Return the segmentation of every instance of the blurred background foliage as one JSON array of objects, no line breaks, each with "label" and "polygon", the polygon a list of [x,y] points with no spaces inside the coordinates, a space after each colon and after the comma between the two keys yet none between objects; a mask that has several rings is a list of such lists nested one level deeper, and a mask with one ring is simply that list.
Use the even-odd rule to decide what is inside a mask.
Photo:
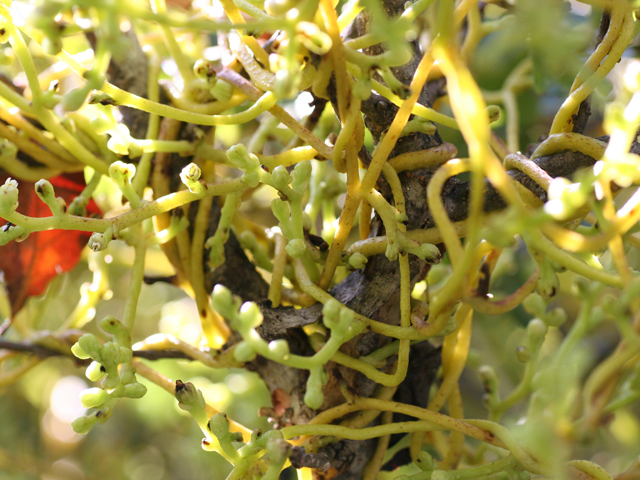
[{"label": "blurred background foliage", "polygon": [[[82,437],[71,430],[70,422],[84,412],[79,400],[79,392],[91,386],[80,367],[67,359],[52,358],[32,369],[14,385],[0,391],[0,480],[91,480],[95,479],[178,480],[224,479],[231,466],[218,455],[200,449],[201,432],[191,418],[177,407],[174,397],[142,378],[149,391],[141,401],[122,401],[110,421]],[[515,17],[481,42],[471,64],[476,81],[487,92],[499,90],[512,70],[528,57],[534,62],[532,84],[517,93],[520,126],[519,139],[522,150],[545,134],[580,65],[593,48],[601,13],[582,3],[551,0],[520,0],[505,3],[515,10]],[[479,315],[474,328],[470,358],[461,383],[464,404],[469,418],[484,418],[483,391],[476,368],[487,363],[497,370],[505,394],[513,388],[522,376],[523,364],[517,361],[516,349],[521,343],[531,316],[521,306],[507,314],[489,317]],[[194,362],[167,360],[152,362],[153,368],[170,378],[193,382],[214,406],[250,428],[270,428],[267,419],[258,415],[260,408],[272,405],[267,390],[257,375],[241,370],[210,370]],[[200,326],[194,302],[177,288],[162,282],[142,288],[134,342],[157,332],[170,333],[188,342],[198,343]],[[593,442],[584,445],[577,457],[591,459],[612,473],[623,472],[640,453],[640,406],[633,404],[612,416]],[[32,299],[15,320],[43,330],[56,329],[76,306],[81,285],[91,280],[86,254],[75,270],[56,279],[43,298]],[[128,291],[132,250],[113,241],[106,252],[111,295],[99,304],[95,318],[120,314]],[[515,248],[502,255],[494,276],[495,292],[509,294],[514,285],[522,285],[535,266],[524,248]],[[615,347],[619,338],[614,327],[605,322],[587,337],[581,349],[585,357],[583,376]],[[579,308],[576,297],[569,293],[573,274],[561,273],[561,291],[551,306],[563,306],[570,319],[561,329],[550,329],[544,349],[552,346],[570,326]],[[603,107],[614,94],[621,65],[592,97],[592,114],[586,134],[600,136]],[[215,145],[221,148],[248,141],[261,120],[244,125],[217,128]],[[159,277],[173,272],[158,248],[147,256],[147,275]],[[3,74],[12,77],[17,74],[17,64],[9,46],[0,49]],[[440,126],[443,139],[456,145],[460,156],[466,156],[466,148],[459,133]],[[271,218],[268,200],[256,196],[249,207],[255,216]],[[83,37],[64,38],[65,48],[74,54],[89,48]],[[308,113],[308,96],[286,105],[299,118]],[[506,415],[505,422],[517,431],[518,420],[526,405],[519,405]],[[270,138],[273,152],[281,148],[291,136],[283,128],[281,138]],[[427,28],[435,16],[431,8],[417,20]],[[97,202],[113,206],[116,200],[105,190]],[[565,394],[572,378],[569,382],[552,386],[558,395]],[[640,269],[640,260],[634,253],[628,256],[631,268]],[[485,6],[488,18],[504,11],[493,5]],[[496,135],[505,138],[504,123],[495,125]],[[199,38],[190,48],[204,48],[206,39]],[[164,78],[171,78],[171,64],[163,65]],[[450,114],[446,101],[440,101],[435,107]],[[100,337],[103,333],[92,323],[87,329]],[[636,54],[639,48],[635,44],[626,53],[627,58]],[[437,267],[429,274],[432,279],[438,276]],[[427,286],[418,284],[416,295]],[[36,57],[38,48],[30,42]]]}]

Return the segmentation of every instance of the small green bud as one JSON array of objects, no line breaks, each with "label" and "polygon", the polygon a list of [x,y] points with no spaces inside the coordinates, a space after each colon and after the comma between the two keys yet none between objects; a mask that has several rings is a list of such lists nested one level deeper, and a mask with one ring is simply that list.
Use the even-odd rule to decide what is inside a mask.
[{"label": "small green bud", "polygon": [[274,340],[269,342],[268,346],[269,350],[276,358],[280,359],[285,360],[289,357],[290,353],[289,345],[287,341],[283,339]]},{"label": "small green bud", "polygon": [[261,180],[260,173],[256,171],[251,171],[243,174],[242,179],[243,183],[249,187],[254,188],[258,186]]},{"label": "small green bud", "polygon": [[590,285],[587,279],[580,277],[575,277],[573,284],[573,293],[578,296],[583,298],[587,298],[591,296]]},{"label": "small green bud", "polygon": [[15,159],[17,155],[18,151],[18,147],[12,142],[8,140],[4,139],[0,139],[0,156],[5,159]]},{"label": "small green bud", "polygon": [[275,187],[279,190],[285,190],[293,180],[293,177],[290,175],[285,167],[280,165],[275,168],[272,173],[272,180]]},{"label": "small green bud", "polygon": [[397,260],[399,255],[400,247],[400,243],[397,241],[389,241],[387,247],[385,251],[385,256],[392,262]]},{"label": "small green bud", "polygon": [[234,317],[237,308],[236,303],[229,289],[220,284],[216,284],[212,293],[212,300],[213,308],[225,318],[230,319]]},{"label": "small green bud", "polygon": [[91,356],[84,351],[78,342],[71,347],[71,349],[72,353],[78,358],[83,360],[91,358]]},{"label": "small green bud", "polygon": [[489,120],[489,123],[494,123],[499,121],[501,116],[501,110],[499,106],[495,105],[489,105],[486,109],[487,116]]},{"label": "small green bud", "polygon": [[226,153],[227,157],[231,163],[241,170],[245,172],[256,170],[260,168],[260,162],[257,156],[249,153],[244,145],[238,144],[228,149]]},{"label": "small green bud", "polygon": [[119,357],[119,347],[113,341],[109,341],[102,346],[101,356],[102,358],[102,363],[118,363]]},{"label": "small green bud", "polygon": [[429,453],[425,451],[421,451],[418,456],[414,463],[417,465],[420,470],[425,471],[432,471],[437,467],[437,463]]},{"label": "small green bud", "polygon": [[92,234],[88,242],[88,247],[95,252],[98,252],[106,250],[110,239],[108,239],[106,235],[97,232]]},{"label": "small green bud", "polygon": [[540,317],[544,316],[547,306],[547,302],[539,295],[534,293],[525,298],[523,302],[523,306],[526,312],[532,315],[538,316]]},{"label": "small green bud", "polygon": [[147,389],[144,385],[137,382],[128,384],[124,386],[124,396],[130,398],[139,398],[143,397],[146,393]]},{"label": "small green bud", "polygon": [[567,319],[567,315],[564,309],[560,307],[557,307],[552,310],[543,316],[542,320],[550,327],[559,327],[564,324]]},{"label": "small green bud", "polygon": [[95,117],[91,119],[90,124],[91,127],[97,134],[102,135],[106,133],[114,127],[116,126],[110,122],[106,119],[102,117]]},{"label": "small green bud", "polygon": [[277,438],[270,438],[267,442],[266,447],[266,451],[272,464],[282,465],[289,457],[291,453],[292,447],[286,440]]},{"label": "small green bud", "polygon": [[126,364],[131,362],[133,357],[131,348],[120,346],[119,349],[120,352],[119,363]]},{"label": "small green bud", "polygon": [[274,198],[271,202],[271,207],[274,214],[279,221],[283,224],[288,224],[290,217],[290,206],[288,202],[284,201],[279,198]]},{"label": "small green bud", "polygon": [[315,410],[321,408],[324,402],[324,397],[322,389],[323,383],[323,377],[324,371],[322,366],[312,369],[311,368],[309,377],[307,381],[307,389],[304,396],[304,401],[306,405]]},{"label": "small green bud", "polygon": [[[72,89],[62,97],[62,105],[67,112],[72,111],[76,111],[81,108],[85,101],[89,92],[89,89],[85,87],[80,88]],[[93,125],[93,120],[91,122]]]},{"label": "small green bud", "polygon": [[305,253],[307,248],[306,243],[303,239],[293,239],[288,242],[285,248],[288,254],[293,258],[298,258],[302,257]]},{"label": "small green bud", "polygon": [[293,171],[292,180],[292,189],[300,195],[303,195],[308,186],[312,171],[312,167],[310,162],[306,161],[305,162],[301,162],[296,165]]},{"label": "small green bud", "polygon": [[242,329],[252,329],[256,328],[262,324],[263,318],[262,314],[258,305],[254,302],[245,302],[241,307],[237,317]]},{"label": "small green bud", "polygon": [[102,405],[108,401],[112,397],[106,391],[100,388],[95,387],[88,389],[84,390],[80,395],[82,404],[85,408],[96,408]]},{"label": "small green bud", "polygon": [[17,181],[10,178],[7,178],[4,185],[0,186],[0,217],[5,218],[13,213],[19,205],[18,194],[18,185]]},{"label": "small green bud", "polygon": [[223,439],[229,432],[229,421],[225,413],[218,413],[211,418],[208,425],[210,430],[213,435],[219,439]]},{"label": "small green bud", "polygon": [[440,261],[441,257],[440,251],[436,245],[426,243],[421,245],[415,252],[411,252],[420,258],[430,263],[437,263]]},{"label": "small green bud", "polygon": [[205,410],[205,403],[204,398],[200,390],[198,390],[191,382],[185,383],[177,379],[175,387],[175,396],[179,403],[180,408],[186,411],[190,411],[196,409]]},{"label": "small green bud", "polygon": [[245,363],[253,360],[256,356],[256,354],[252,347],[246,342],[242,341],[237,344],[234,350],[234,358],[241,363]]},{"label": "small green bud", "polygon": [[[85,374],[88,379],[94,382],[97,382],[104,378],[107,372],[103,370],[101,364],[95,361],[93,361],[87,368]],[[77,353],[75,351],[74,354],[80,358]],[[75,343],[74,347],[79,344]],[[88,356],[84,358],[89,358]]]},{"label": "small green bud", "polygon": [[108,333],[114,336],[120,345],[130,345],[130,336],[128,331],[124,324],[114,317],[110,315],[100,321],[99,324],[102,329]]},{"label": "small green bud", "polygon": [[92,334],[86,334],[79,338],[77,343],[83,352],[90,356],[94,360],[100,361],[101,357],[101,350],[102,348],[98,339]]},{"label": "small green bud", "polygon": [[252,250],[257,247],[258,243],[257,239],[254,233],[248,230],[244,230],[238,237],[242,247],[248,250]]},{"label": "small green bud", "polygon": [[360,269],[365,267],[367,263],[368,260],[366,256],[359,252],[356,252],[349,257],[348,262],[349,266],[350,266],[355,269]]},{"label": "small green bud", "polygon": [[94,426],[98,419],[93,413],[92,415],[88,415],[79,417],[74,420],[71,425],[74,431],[79,434],[83,435],[88,433]]},{"label": "small green bud", "polygon": [[218,79],[212,87],[210,88],[209,93],[217,100],[223,102],[229,101],[233,95],[233,86],[228,83],[224,80]]},{"label": "small green bud", "polygon": [[427,135],[431,135],[435,134],[436,130],[435,124],[428,120],[417,117],[408,122],[402,130],[401,137],[403,137],[416,132],[423,133]]},{"label": "small green bud", "polygon": [[331,328],[327,323],[327,321],[336,323],[338,320],[342,309],[342,305],[335,299],[332,298],[326,302],[323,308],[323,323],[329,327],[327,328]]},{"label": "small green bud", "polygon": [[527,327],[527,337],[530,344],[531,348],[536,349],[541,345],[544,340],[546,334],[548,329],[547,325],[540,319],[534,318],[529,323]]}]

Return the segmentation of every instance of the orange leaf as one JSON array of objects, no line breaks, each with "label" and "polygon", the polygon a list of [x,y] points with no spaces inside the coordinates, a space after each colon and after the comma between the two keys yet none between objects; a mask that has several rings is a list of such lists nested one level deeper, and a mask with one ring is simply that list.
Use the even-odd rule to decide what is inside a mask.
[{"label": "orange leaf", "polygon": [[[21,309],[28,298],[43,293],[49,283],[56,275],[71,270],[79,261],[82,250],[87,243],[91,233],[65,230],[51,230],[33,233],[25,240],[21,242],[13,241],[0,248],[0,269],[4,274],[4,279],[14,315]],[[19,203],[18,212],[31,217],[51,217],[51,210],[36,196],[34,182],[19,181]],[[63,175],[49,179],[54,188],[57,197],[61,197],[69,204],[85,187],[84,177],[82,173]],[[96,202],[90,201],[86,211],[90,214],[100,214]],[[0,171],[0,185],[9,177]],[[0,218],[3,223],[7,222]]]}]

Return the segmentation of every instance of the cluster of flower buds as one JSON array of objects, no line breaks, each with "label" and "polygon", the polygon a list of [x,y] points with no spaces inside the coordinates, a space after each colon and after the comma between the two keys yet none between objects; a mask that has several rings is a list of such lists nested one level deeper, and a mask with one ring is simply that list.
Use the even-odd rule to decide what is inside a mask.
[{"label": "cluster of flower buds", "polygon": [[[191,414],[205,436],[201,443],[204,450],[217,452],[234,465],[234,470],[238,473],[245,471],[260,457],[266,458],[268,468],[262,479],[277,480],[282,469],[292,450],[292,446],[284,440],[283,434],[278,430],[274,430],[264,433],[259,429],[254,430],[248,442],[244,442],[242,432],[232,432],[230,422],[226,415],[219,412],[209,419],[206,413],[204,398],[201,391],[189,382],[185,383],[177,380],[175,390],[175,396],[179,403],[179,407]],[[266,457],[262,456],[266,451]]]},{"label": "cluster of flower buds", "polygon": [[117,401],[121,398],[141,398],[146,392],[146,387],[136,380],[135,371],[132,362],[131,338],[127,328],[118,320],[112,316],[108,316],[100,322],[101,328],[114,337],[111,341],[101,344],[95,335],[89,334],[84,334],[72,348],[72,352],[80,359],[89,359],[93,360],[85,372],[88,379],[95,382],[102,381],[102,388],[95,387],[85,390],[81,395],[82,404],[90,410],[84,415],[78,418],[72,424],[75,431],[82,434],[88,433],[95,423],[104,423],[110,416]]},{"label": "cluster of flower buds", "polygon": [[315,409],[320,408],[324,402],[323,387],[327,380],[324,365],[343,344],[361,331],[364,325],[356,321],[353,311],[345,307],[336,300],[332,299],[325,304],[323,310],[323,321],[326,327],[331,330],[331,335],[322,348],[313,357],[304,357],[291,354],[288,343],[282,339],[268,342],[261,338],[256,330],[262,323],[263,317],[258,306],[253,302],[242,303],[238,297],[234,297],[228,289],[220,284],[215,286],[212,296],[213,306],[217,312],[229,321],[232,328],[239,333],[243,340],[235,346],[234,353],[235,359],[241,362],[247,362],[253,360],[258,354],[273,361],[297,368],[307,369],[310,373],[307,383],[307,388],[304,399],[308,406]]}]

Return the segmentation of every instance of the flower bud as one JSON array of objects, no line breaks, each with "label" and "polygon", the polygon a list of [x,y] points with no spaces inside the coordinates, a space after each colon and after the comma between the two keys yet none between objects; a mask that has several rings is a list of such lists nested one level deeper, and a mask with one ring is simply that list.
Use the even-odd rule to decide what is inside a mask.
[{"label": "flower bud", "polygon": [[288,224],[290,215],[290,207],[289,203],[284,201],[279,198],[274,198],[271,202],[271,207],[274,214],[279,221],[283,224]]},{"label": "flower bud", "polygon": [[110,240],[107,236],[101,233],[95,233],[92,234],[88,242],[88,247],[95,252],[105,251],[107,247]]},{"label": "flower bud", "polygon": [[175,396],[179,403],[180,408],[186,411],[197,409],[205,410],[205,403],[204,398],[200,390],[198,390],[191,382],[185,383],[177,379],[175,387]]},{"label": "flower bud", "polygon": [[300,239],[294,239],[289,241],[285,248],[288,254],[293,258],[298,258],[302,257],[305,253],[307,248],[305,240]]},{"label": "flower bud", "polygon": [[199,166],[194,163],[190,163],[190,164],[184,167],[180,173],[180,177],[182,181],[188,188],[192,193],[198,194],[204,191],[205,187],[199,180],[201,175],[201,170]]},{"label": "flower bud", "polygon": [[523,306],[526,312],[532,315],[540,317],[544,316],[547,308],[547,302],[539,295],[534,293],[525,298],[523,302]]},{"label": "flower bud", "polygon": [[365,267],[367,263],[368,260],[366,256],[359,252],[356,252],[349,257],[348,262],[349,266],[355,269],[360,269]]},{"label": "flower bud", "polygon": [[[106,374],[106,372],[103,368],[101,364],[95,361],[93,361],[87,368],[85,374],[88,379],[94,382],[97,382],[103,379]],[[83,358],[78,355],[74,350],[74,354],[79,358]],[[79,344],[75,344],[74,347],[78,345]],[[88,356],[84,358],[89,358]]]},{"label": "flower bud", "polygon": [[489,119],[489,123],[494,123],[499,121],[501,117],[501,110],[499,106],[495,105],[490,105],[486,107],[486,111],[488,119]]},{"label": "flower bud", "polygon": [[266,451],[272,464],[280,465],[284,463],[290,455],[293,446],[283,439],[274,438],[270,438],[267,442],[266,447]]},{"label": "flower bud", "polygon": [[84,390],[80,395],[82,404],[85,408],[96,408],[102,405],[108,401],[112,397],[106,391],[100,388],[95,387],[88,389]]},{"label": "flower bud", "polygon": [[230,319],[235,315],[235,302],[230,290],[222,285],[217,283],[212,293],[212,303],[215,310],[225,318]]},{"label": "flower bud", "polygon": [[237,316],[238,321],[241,323],[242,329],[253,329],[258,327],[263,321],[263,317],[261,312],[258,306],[255,302],[245,302],[241,307],[239,312]]},{"label": "flower bud", "polygon": [[94,413],[93,415],[87,415],[76,418],[72,423],[72,427],[75,432],[82,435],[86,434],[90,431],[97,421],[97,418]]},{"label": "flower bud", "polygon": [[102,346],[101,354],[103,363],[113,363],[117,364],[119,359],[119,347],[113,341],[109,341]]},{"label": "flower bud", "polygon": [[229,432],[229,421],[225,413],[218,413],[211,418],[208,425],[210,430],[213,435],[219,439],[224,438]]},{"label": "flower bud", "polygon": [[72,353],[78,358],[83,360],[91,358],[91,356],[85,352],[82,348],[79,343],[75,343],[71,348]]},{"label": "flower bud", "polygon": [[289,346],[287,341],[283,339],[274,340],[269,342],[268,346],[269,350],[276,358],[280,359],[285,360],[289,357],[290,353]]},{"label": "flower bud", "polygon": [[18,196],[18,185],[17,181],[10,178],[7,178],[4,185],[0,186],[0,217],[5,218],[13,213],[19,205]]},{"label": "flower bud", "polygon": [[419,469],[423,471],[432,471],[437,467],[437,463],[429,453],[425,451],[421,451],[418,455],[417,459],[414,462]]},{"label": "flower bud", "polygon": [[124,386],[124,396],[128,398],[135,398],[135,399],[143,397],[147,393],[147,388],[143,384],[136,382],[128,384]]},{"label": "flower bud", "polygon": [[79,338],[77,343],[83,352],[90,356],[94,360],[100,361],[101,357],[101,350],[102,348],[97,338],[92,334],[86,334]]},{"label": "flower bud", "polygon": [[304,401],[306,405],[315,410],[321,408],[324,402],[324,397],[322,389],[323,385],[323,374],[326,375],[322,366],[311,370],[307,383],[307,389],[304,397]]},{"label": "flower bud", "polygon": [[260,162],[257,156],[249,153],[244,145],[238,144],[228,149],[226,153],[228,160],[239,169],[245,172],[255,170],[260,168]]},{"label": "flower bud", "polygon": [[238,343],[234,349],[234,357],[238,362],[245,363],[253,360],[256,356],[256,354],[252,347],[247,343],[247,342],[243,341]]},{"label": "flower bud", "polygon": [[280,165],[275,168],[272,173],[272,180],[275,187],[279,190],[285,190],[289,185],[294,178],[290,175],[285,167]]},{"label": "flower bud", "polygon": [[312,167],[310,162],[306,161],[307,162],[301,162],[296,165],[293,171],[292,178],[292,183],[291,185],[293,190],[300,195],[303,195],[308,186],[312,171]]},{"label": "flower bud", "polygon": [[130,336],[128,331],[124,324],[114,317],[110,315],[99,322],[100,327],[105,331],[115,337],[117,341],[120,345],[130,345]]},{"label": "flower bud", "polygon": [[253,188],[257,187],[260,182],[261,178],[260,177],[260,173],[256,171],[251,171],[243,174],[242,178],[242,182],[246,185],[251,188]]},{"label": "flower bud", "polygon": [[233,86],[228,83],[224,80],[218,79],[213,86],[209,89],[209,93],[217,100],[221,102],[226,102],[230,100],[233,95]]}]

